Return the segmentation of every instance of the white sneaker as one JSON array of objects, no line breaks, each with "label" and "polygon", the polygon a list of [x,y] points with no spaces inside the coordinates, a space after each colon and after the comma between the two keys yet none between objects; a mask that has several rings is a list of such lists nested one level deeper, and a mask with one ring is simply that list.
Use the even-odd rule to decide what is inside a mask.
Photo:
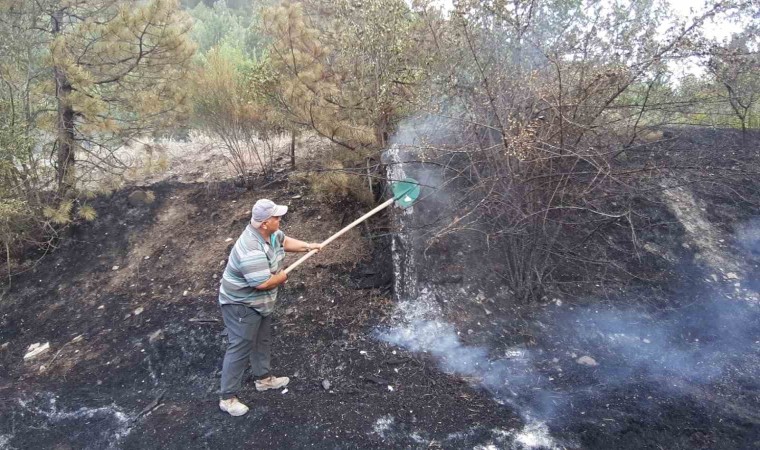
[{"label": "white sneaker", "polygon": [[263,391],[271,389],[278,389],[287,386],[290,380],[288,377],[277,377],[271,376],[261,380],[255,380],[255,386],[257,391]]},{"label": "white sneaker", "polygon": [[232,416],[241,416],[247,413],[249,409],[246,405],[242,403],[235,397],[229,399],[223,400],[225,399],[220,400],[219,405],[221,410],[228,413]]}]

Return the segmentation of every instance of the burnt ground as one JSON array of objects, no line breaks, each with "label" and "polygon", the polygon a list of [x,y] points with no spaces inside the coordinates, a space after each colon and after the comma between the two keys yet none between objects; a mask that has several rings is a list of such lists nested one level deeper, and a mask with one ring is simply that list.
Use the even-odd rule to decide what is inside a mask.
[{"label": "burnt ground", "polygon": [[[249,380],[240,396],[253,408],[244,418],[231,418],[217,409],[217,391],[224,341],[216,297],[218,283],[228,251],[249,218],[249,207],[256,198],[266,196],[291,205],[283,230],[296,237],[316,241],[360,214],[359,206],[348,203],[332,205],[316,203],[298,186],[283,182],[253,193],[226,184],[183,184],[169,181],[150,186],[157,198],[153,204],[132,208],[126,200],[133,188],[96,201],[100,216],[95,222],[80,226],[56,252],[28,265],[28,271],[15,277],[12,289],[0,305],[0,397],[0,448],[217,448],[242,445],[252,448],[469,446],[490,440],[494,430],[515,428],[520,421],[509,409],[498,406],[487,393],[454,376],[443,374],[432,363],[371,338],[373,328],[387,320],[392,307],[390,284],[392,270],[382,220],[372,249],[355,236],[315,257],[296,272],[283,290],[275,318],[273,366],[279,374],[292,376],[288,391],[257,393]],[[51,350],[28,362],[22,360],[30,344],[49,342]],[[385,435],[389,427],[406,432]]]},{"label": "burnt ground", "polygon": [[[228,250],[248,221],[250,204],[263,196],[291,205],[282,229],[294,237],[318,241],[360,215],[366,207],[348,201],[332,204],[318,202],[299,181],[289,181],[285,172],[282,181],[248,192],[226,182],[186,183],[172,179],[147,186],[155,193],[155,203],[134,207],[126,201],[134,186],[96,200],[98,220],[77,227],[56,252],[39,259],[31,254],[0,307],[0,449],[25,448],[264,448],[560,448],[745,449],[760,446],[760,354],[758,309],[746,307],[757,285],[757,249],[747,253],[735,233],[759,213],[757,198],[727,189],[694,189],[695,205],[715,228],[686,230],[689,217],[679,217],[656,198],[643,198],[651,224],[639,233],[646,250],[633,257],[624,230],[608,230],[610,248],[622,249],[614,256],[641,275],[639,280],[610,276],[601,284],[578,285],[549,293],[539,304],[514,303],[499,283],[497,259],[483,257],[486,250],[470,239],[452,240],[446,249],[432,249],[420,263],[420,277],[443,294],[437,299],[468,351],[487,347],[489,360],[509,371],[513,384],[505,389],[477,378],[493,372],[469,374],[440,368],[436,354],[414,353],[377,339],[377,330],[389,326],[394,310],[388,217],[375,217],[367,227],[327,249],[296,271],[282,292],[275,319],[273,363],[277,373],[292,377],[287,391],[257,393],[248,379],[240,396],[253,408],[248,415],[234,419],[219,411],[216,402],[224,338],[215,294]],[[31,344],[49,342],[51,350],[26,363],[22,358]],[[732,259],[743,259],[743,270],[715,266]],[[713,147],[720,136],[696,136],[694,140]],[[531,418],[547,423],[547,428],[531,429]],[[592,356],[596,366],[577,363],[582,356]]]}]

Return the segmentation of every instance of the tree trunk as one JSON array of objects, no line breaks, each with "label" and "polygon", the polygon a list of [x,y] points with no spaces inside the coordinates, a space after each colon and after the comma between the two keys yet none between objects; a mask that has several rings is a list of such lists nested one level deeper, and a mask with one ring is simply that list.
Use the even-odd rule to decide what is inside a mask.
[{"label": "tree trunk", "polygon": [[[74,111],[68,99],[72,91],[72,87],[65,73],[59,66],[55,65],[53,69],[54,73],[57,104],[57,121],[56,125],[57,135],[55,144],[57,156],[57,165],[56,169],[58,192],[62,198],[73,190],[74,182],[75,151],[74,146]],[[52,18],[53,34],[59,34],[61,30],[61,22],[63,18],[63,11],[59,10],[54,13]]]}]

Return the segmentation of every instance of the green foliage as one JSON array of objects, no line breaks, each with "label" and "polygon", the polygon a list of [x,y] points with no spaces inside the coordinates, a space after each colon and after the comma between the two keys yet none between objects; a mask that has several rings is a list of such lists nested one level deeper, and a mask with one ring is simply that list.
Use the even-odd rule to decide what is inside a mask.
[{"label": "green foliage", "polygon": [[205,56],[194,78],[192,86],[195,124],[203,130],[221,140],[227,153],[227,157],[237,174],[250,186],[253,172],[260,170],[267,176],[271,170],[273,154],[273,139],[282,132],[277,120],[277,115],[270,106],[270,92],[275,81],[266,59],[259,60],[247,59],[239,48],[225,45],[211,49]]},{"label": "green foliage", "polygon": [[174,123],[186,113],[187,105],[185,81],[195,46],[187,39],[191,23],[188,17],[181,13],[176,0],[97,0],[85,2],[72,2],[61,0],[42,0],[34,2],[0,0],[2,6],[7,12],[0,23],[0,31],[13,44],[0,50],[8,53],[1,64],[0,72],[15,97],[23,99],[25,129],[34,131],[38,146],[55,155],[56,183],[60,197],[67,196],[91,169],[121,171],[126,166],[114,156],[114,150],[134,137],[155,132]]},{"label": "green foliage", "polygon": [[271,40],[269,54],[280,81],[279,98],[288,119],[295,124],[308,127],[336,143],[353,150],[360,150],[364,147],[382,147],[400,118],[410,111],[409,107],[414,97],[415,85],[423,76],[419,38],[420,25],[404,1],[398,0],[367,0],[363,1],[339,1],[328,4],[287,4],[265,10],[263,14],[264,29]]},{"label": "green foliage", "polygon": [[369,206],[374,203],[374,199],[371,193],[367,188],[365,177],[358,176],[345,168],[342,161],[335,159],[331,159],[324,162],[321,171],[308,174],[305,179],[309,184],[311,190],[321,202],[338,202],[344,199],[350,198]]},{"label": "green foliage", "polygon": [[9,257],[20,243],[44,246],[53,244],[58,230],[81,220],[94,220],[97,215],[79,188],[89,183],[88,174],[93,173],[115,180],[127,166],[115,156],[114,150],[134,137],[152,133],[176,123],[187,111],[186,78],[195,46],[187,39],[191,24],[174,0],[95,0],[91,1],[45,0],[34,1],[0,0],[0,155],[0,238]]},{"label": "green foliage", "polygon": [[188,12],[195,22],[191,34],[193,40],[198,46],[198,55],[202,57],[215,47],[229,47],[238,49],[247,58],[257,58],[263,51],[264,43],[261,36],[253,26],[257,20],[256,11],[251,8],[246,10],[229,8],[226,1],[217,1],[210,8],[202,2]]},{"label": "green foliage", "polygon": [[58,205],[58,207],[46,206],[43,209],[43,213],[44,217],[51,220],[54,224],[61,225],[65,225],[71,222],[71,214],[74,204],[72,200],[65,200]]},{"label": "green foliage", "polygon": [[29,232],[34,213],[29,201],[35,198],[28,189],[31,181],[29,177],[33,174],[30,169],[32,158],[33,141],[24,131],[20,124],[20,119],[18,111],[12,101],[2,100],[0,104],[0,241],[7,248],[13,246]]}]

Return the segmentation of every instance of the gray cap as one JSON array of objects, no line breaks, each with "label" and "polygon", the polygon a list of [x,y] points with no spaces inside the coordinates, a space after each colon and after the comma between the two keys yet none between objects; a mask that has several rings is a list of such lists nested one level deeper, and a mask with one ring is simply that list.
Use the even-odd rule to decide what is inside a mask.
[{"label": "gray cap", "polygon": [[252,215],[251,222],[254,227],[257,228],[261,226],[262,222],[270,218],[284,215],[287,211],[289,207],[282,205],[278,205],[268,199],[259,199],[254,205],[252,209]]}]

